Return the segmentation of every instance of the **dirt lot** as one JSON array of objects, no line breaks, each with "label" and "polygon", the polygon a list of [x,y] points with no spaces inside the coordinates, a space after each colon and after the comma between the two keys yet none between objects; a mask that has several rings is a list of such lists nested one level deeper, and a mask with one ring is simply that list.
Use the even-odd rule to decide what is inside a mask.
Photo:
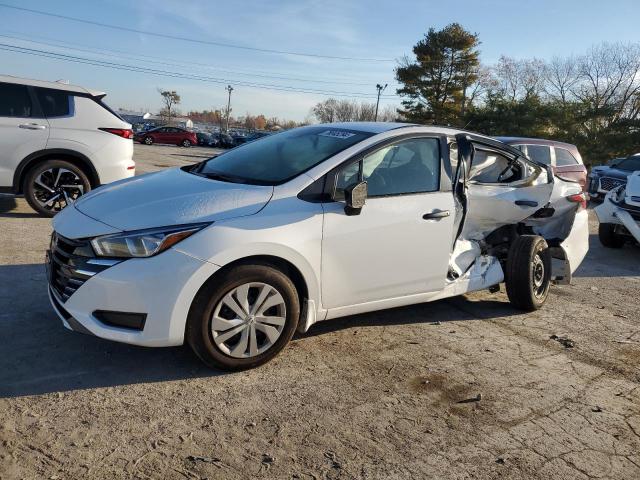
[{"label": "dirt lot", "polygon": [[[604,250],[592,234],[590,253],[571,286],[555,287],[545,308],[533,314],[522,314],[510,308],[504,293],[481,292],[449,300],[351,317],[315,325],[308,334],[298,336],[276,360],[258,370],[229,374],[204,369],[187,348],[146,349],[112,343],[66,331],[48,305],[42,261],[50,232],[50,221],[34,217],[23,200],[0,199],[0,458],[0,478],[98,479],[109,478],[369,478],[541,478],[640,478],[640,247],[626,247],[621,251]],[[197,161],[213,150],[135,146],[139,172]]]}]

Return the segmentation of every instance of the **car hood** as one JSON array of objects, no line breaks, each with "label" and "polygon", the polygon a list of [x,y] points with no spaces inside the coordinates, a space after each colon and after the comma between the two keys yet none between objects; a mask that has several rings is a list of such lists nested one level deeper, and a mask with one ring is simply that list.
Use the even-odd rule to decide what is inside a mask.
[{"label": "car hood", "polygon": [[633,173],[632,171],[624,170],[619,169],[610,167],[606,167],[602,168],[595,169],[595,168],[591,171],[598,173],[599,175],[624,180],[631,174]]},{"label": "car hood", "polygon": [[273,187],[222,182],[201,177],[175,168],[118,181],[99,188],[80,198],[75,204],[76,209],[88,216],[103,223],[120,230],[131,230],[192,223],[216,221],[255,214],[263,208],[273,195]]}]

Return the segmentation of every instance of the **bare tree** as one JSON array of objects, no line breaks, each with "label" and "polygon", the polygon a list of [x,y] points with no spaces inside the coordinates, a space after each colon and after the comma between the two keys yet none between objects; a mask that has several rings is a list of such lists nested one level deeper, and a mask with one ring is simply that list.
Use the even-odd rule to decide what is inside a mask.
[{"label": "bare tree", "polygon": [[587,53],[579,58],[578,69],[581,80],[573,91],[578,99],[589,104],[595,112],[602,112],[608,114],[611,120],[616,120],[633,108],[635,100],[640,92],[640,44],[614,44],[604,43],[590,49]]},{"label": "bare tree", "polygon": [[330,123],[336,121],[336,111],[337,99],[330,98],[326,100],[315,105],[312,110],[314,116],[322,123]]},{"label": "bare tree", "polygon": [[572,96],[572,91],[580,79],[577,59],[573,56],[565,58],[555,57],[544,66],[544,91],[551,99],[560,101],[562,104],[566,104]]},{"label": "bare tree", "polygon": [[165,90],[158,88],[157,91],[161,94],[164,105],[162,110],[161,115],[167,117],[167,123],[171,123],[172,111],[172,107],[181,103],[181,98],[179,94],[175,90],[171,91]]}]

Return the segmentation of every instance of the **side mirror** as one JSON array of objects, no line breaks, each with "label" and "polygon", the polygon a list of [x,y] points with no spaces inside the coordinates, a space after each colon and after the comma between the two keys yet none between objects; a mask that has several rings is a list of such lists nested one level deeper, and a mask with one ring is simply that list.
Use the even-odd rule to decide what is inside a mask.
[{"label": "side mirror", "polygon": [[346,188],[344,192],[345,196],[345,213],[350,216],[353,215],[359,215],[364,205],[365,205],[368,192],[367,181],[363,181]]}]

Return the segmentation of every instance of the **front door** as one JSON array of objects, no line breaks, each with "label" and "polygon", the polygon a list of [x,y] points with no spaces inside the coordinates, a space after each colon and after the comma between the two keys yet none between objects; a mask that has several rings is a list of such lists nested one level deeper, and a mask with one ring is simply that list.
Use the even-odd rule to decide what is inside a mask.
[{"label": "front door", "polygon": [[[440,191],[441,163],[440,140],[435,137],[418,137],[403,140],[382,147],[343,167],[337,175],[334,197],[337,201],[324,204],[324,219],[322,249],[322,302],[324,308],[334,308],[442,290],[447,273],[453,228],[454,201],[451,191]],[[344,207],[344,188],[361,180],[368,181],[368,197],[359,215],[346,215]]]},{"label": "front door", "polygon": [[8,187],[12,186],[16,168],[23,159],[32,153],[45,148],[49,137],[49,126],[47,120],[36,114],[28,88],[22,85],[7,83],[0,83],[0,187]]}]

